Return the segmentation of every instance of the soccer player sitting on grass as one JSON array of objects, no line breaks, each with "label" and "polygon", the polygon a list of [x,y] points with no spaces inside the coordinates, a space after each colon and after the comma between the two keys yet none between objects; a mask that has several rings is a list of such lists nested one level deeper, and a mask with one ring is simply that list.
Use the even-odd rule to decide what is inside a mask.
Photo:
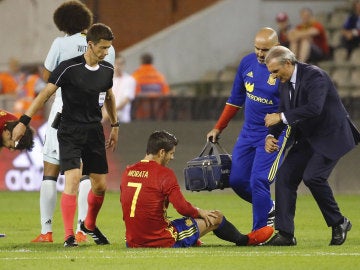
[{"label": "soccer player sitting on grass", "polygon": [[[165,166],[174,158],[175,149],[178,142],[175,136],[165,131],[156,131],[150,135],[147,145],[146,154],[143,160],[127,167],[122,176],[120,189],[121,189],[120,201],[122,206],[123,214],[123,218],[126,228],[126,243],[127,247],[186,247],[198,245],[200,243],[199,238],[209,232],[213,231],[216,236],[224,240],[234,243],[239,246],[246,246],[248,243],[248,236],[240,233],[224,216],[219,210],[204,210],[193,206],[185,199],[181,191],[174,172]],[[173,204],[178,213],[185,217],[170,221],[167,216],[167,210],[169,203]]]}]

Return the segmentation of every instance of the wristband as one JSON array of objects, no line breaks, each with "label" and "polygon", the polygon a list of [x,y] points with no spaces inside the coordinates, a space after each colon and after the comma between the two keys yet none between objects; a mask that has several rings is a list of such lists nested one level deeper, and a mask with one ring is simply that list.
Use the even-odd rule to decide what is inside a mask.
[{"label": "wristband", "polygon": [[31,119],[32,118],[24,114],[19,118],[19,122],[20,122],[26,126],[30,123]]},{"label": "wristband", "polygon": [[118,121],[113,124],[111,124],[111,127],[119,127],[120,125],[119,121]]}]

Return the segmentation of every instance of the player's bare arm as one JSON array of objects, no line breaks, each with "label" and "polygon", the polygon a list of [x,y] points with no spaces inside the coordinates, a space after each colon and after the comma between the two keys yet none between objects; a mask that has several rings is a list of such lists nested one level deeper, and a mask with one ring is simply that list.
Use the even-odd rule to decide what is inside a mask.
[{"label": "player's bare arm", "polygon": [[111,124],[115,124],[118,121],[117,116],[116,106],[115,101],[115,97],[113,93],[112,89],[109,89],[106,94],[105,103],[104,103],[107,114]]},{"label": "player's bare arm", "polygon": [[119,123],[117,118],[117,114],[115,101],[115,97],[111,89],[110,88],[107,92],[104,104],[112,127],[109,137],[105,144],[105,145],[107,149],[110,148],[113,152],[116,148],[118,139]]},{"label": "player's bare arm", "polygon": [[44,82],[48,82],[48,80],[51,74],[51,72],[45,68],[44,69],[42,75],[42,77],[44,81]]},{"label": "player's bare arm", "polygon": [[21,118],[19,123],[14,129],[12,135],[12,139],[15,141],[19,141],[25,132],[27,123],[26,125],[22,122],[22,118],[29,122],[30,122],[32,116],[36,114],[38,110],[42,108],[47,101],[55,92],[58,88],[59,87],[51,83],[48,83],[46,86],[39,94],[34,100],[31,104],[29,108]]}]

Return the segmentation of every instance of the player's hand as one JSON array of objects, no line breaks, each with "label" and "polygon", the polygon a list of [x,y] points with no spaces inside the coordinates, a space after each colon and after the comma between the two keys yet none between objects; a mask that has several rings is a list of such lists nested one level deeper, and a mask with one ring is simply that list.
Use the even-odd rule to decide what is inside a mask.
[{"label": "player's hand", "polygon": [[271,153],[277,151],[279,151],[278,140],[271,136],[267,136],[265,142],[265,150],[267,153]]},{"label": "player's hand", "polygon": [[118,139],[118,135],[119,127],[113,127],[109,136],[108,140],[106,140],[105,145],[106,149],[110,149],[109,148],[114,152],[117,146]]},{"label": "player's hand", "polygon": [[217,216],[216,212],[207,210],[199,209],[198,208],[199,215],[205,222],[206,226],[208,227],[214,225],[214,221],[216,220],[218,216]]},{"label": "player's hand", "polygon": [[207,137],[207,141],[209,141],[215,143],[218,139],[220,132],[220,130],[218,129],[212,129],[209,133],[208,131]]},{"label": "player's hand", "polygon": [[22,138],[25,133],[26,129],[26,127],[23,123],[19,122],[14,128],[12,132],[12,140],[16,142],[17,142]]},{"label": "player's hand", "polygon": [[281,122],[282,121],[281,118],[281,114],[279,113],[272,113],[270,114],[266,114],[265,119],[264,117],[265,122],[265,126],[268,127],[272,126]]}]

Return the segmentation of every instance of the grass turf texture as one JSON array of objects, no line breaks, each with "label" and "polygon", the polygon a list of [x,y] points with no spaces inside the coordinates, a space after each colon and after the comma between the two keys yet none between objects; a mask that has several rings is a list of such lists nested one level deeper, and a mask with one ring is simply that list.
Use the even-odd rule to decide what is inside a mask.
[{"label": "grass turf texture", "polygon": [[[360,215],[359,211],[360,195],[340,195],[336,197],[343,213],[351,220],[353,227],[349,233],[347,241],[341,246],[328,246],[331,236],[331,229],[327,227],[313,198],[309,195],[302,195],[298,198],[296,218],[296,236],[299,244],[294,247],[237,247],[230,243],[224,242],[210,233],[201,239],[205,244],[201,247],[181,249],[126,249],[124,243],[124,227],[118,193],[107,193],[97,224],[110,241],[112,245],[98,246],[90,238],[88,243],[82,244],[77,248],[63,248],[63,228],[59,204],[60,198],[59,194],[57,206],[53,224],[53,232],[54,243],[29,243],[32,239],[36,237],[40,230],[39,219],[39,192],[0,192],[0,204],[2,210],[0,216],[0,233],[5,233],[6,237],[0,239],[0,269],[89,269],[224,269],[360,269]],[[185,192],[186,198],[194,204],[205,209],[220,209],[230,221],[244,233],[248,233],[251,228],[251,206],[234,195],[230,190],[222,191],[193,193]],[[174,218],[180,217],[171,207],[167,214]]]}]

